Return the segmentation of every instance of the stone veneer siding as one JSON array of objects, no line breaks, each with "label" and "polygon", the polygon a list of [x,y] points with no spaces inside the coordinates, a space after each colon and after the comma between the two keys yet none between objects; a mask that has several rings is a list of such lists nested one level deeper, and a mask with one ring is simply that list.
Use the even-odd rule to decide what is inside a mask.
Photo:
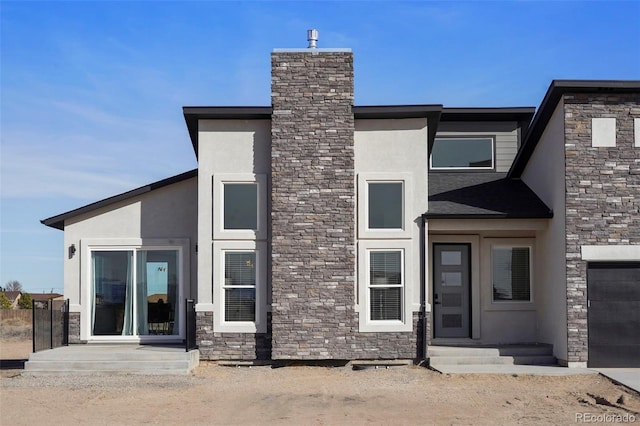
[{"label": "stone veneer siding", "polygon": [[360,359],[412,359],[422,357],[422,323],[417,312],[413,314],[413,328],[411,332],[359,333],[356,311],[355,199],[353,88],[353,58],[350,51],[277,51],[272,54],[272,97],[271,210],[272,358],[277,360]]},{"label": "stone veneer siding", "polygon": [[[564,96],[565,140],[566,226],[567,296],[568,330],[568,362],[588,362],[587,285],[587,262],[581,260],[581,245],[628,245],[640,244],[640,148],[634,147],[634,118],[640,118],[640,94],[577,94]],[[591,118],[616,118],[616,148],[591,148]]]},{"label": "stone veneer siding", "polygon": [[69,343],[74,344],[81,343],[80,334],[80,312],[69,312]]},{"label": "stone veneer siding", "polygon": [[226,333],[214,332],[212,312],[196,312],[196,336],[201,360],[267,360],[271,359],[271,342],[270,327],[271,319],[268,315],[267,322],[267,333]]},{"label": "stone veneer siding", "polygon": [[272,359],[348,359],[353,357],[353,332],[357,327],[354,309],[355,259],[355,216],[353,82],[353,57],[351,52],[308,51],[272,52],[272,107],[271,200],[272,311]]}]

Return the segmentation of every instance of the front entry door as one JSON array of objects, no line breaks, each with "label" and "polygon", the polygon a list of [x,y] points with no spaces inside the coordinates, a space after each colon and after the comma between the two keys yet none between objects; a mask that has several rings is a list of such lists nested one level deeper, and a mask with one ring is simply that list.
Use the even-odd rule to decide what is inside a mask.
[{"label": "front entry door", "polygon": [[435,337],[452,338],[470,338],[470,246],[466,244],[433,244],[433,294]]}]

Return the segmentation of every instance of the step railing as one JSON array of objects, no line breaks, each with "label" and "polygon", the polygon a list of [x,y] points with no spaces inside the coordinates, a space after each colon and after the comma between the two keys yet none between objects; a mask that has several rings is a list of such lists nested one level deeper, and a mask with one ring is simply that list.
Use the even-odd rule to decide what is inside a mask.
[{"label": "step railing", "polygon": [[196,338],[196,322],[195,299],[186,299],[185,307],[185,349],[187,352],[193,349],[197,349]]}]

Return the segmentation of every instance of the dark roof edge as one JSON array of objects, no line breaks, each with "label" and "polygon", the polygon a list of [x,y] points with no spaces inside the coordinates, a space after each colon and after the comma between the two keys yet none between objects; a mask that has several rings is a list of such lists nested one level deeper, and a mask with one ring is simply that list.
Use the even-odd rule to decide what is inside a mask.
[{"label": "dark roof edge", "polygon": [[355,119],[392,119],[417,118],[428,117],[434,114],[438,114],[442,111],[443,107],[441,104],[418,104],[414,105],[382,105],[360,106],[353,106],[352,109]]},{"label": "dark roof edge", "polygon": [[550,211],[544,214],[534,216],[530,215],[517,215],[502,213],[497,213],[493,214],[489,213],[477,214],[457,214],[435,213],[426,213],[422,214],[423,220],[432,219],[546,219],[553,218],[553,212]]},{"label": "dark roof edge", "polygon": [[525,137],[522,147],[517,154],[508,173],[508,177],[513,178],[517,178],[521,175],[548,123],[555,110],[558,103],[564,94],[569,93],[619,93],[640,91],[640,80],[553,80],[548,89]]},{"label": "dark roof edge", "polygon": [[535,111],[535,107],[475,107],[465,108],[445,107],[442,111],[441,121],[517,121],[521,122],[524,121],[529,122],[534,115]]},{"label": "dark roof edge", "polygon": [[111,197],[87,205],[46,219],[41,220],[41,224],[57,229],[64,230],[64,223],[67,219],[105,207],[152,191],[170,185],[193,178],[197,176],[198,169],[194,169],[178,175],[167,178]]}]

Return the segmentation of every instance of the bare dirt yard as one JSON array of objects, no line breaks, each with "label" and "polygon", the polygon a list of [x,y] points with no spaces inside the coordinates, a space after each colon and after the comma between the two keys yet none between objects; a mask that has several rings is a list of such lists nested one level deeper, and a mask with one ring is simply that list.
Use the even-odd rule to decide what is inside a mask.
[{"label": "bare dirt yard", "polygon": [[[495,375],[443,375],[421,367],[398,367],[355,371],[347,367],[226,367],[204,362],[189,376],[129,376],[23,377],[18,370],[3,370],[0,376],[0,425],[61,424],[110,425],[160,424],[203,425],[207,424],[242,425],[272,424],[295,425],[387,424],[412,425],[436,424],[477,425],[516,424],[576,424],[586,420],[611,423],[634,420],[640,423],[640,396],[598,375],[585,375],[558,377]],[[2,356],[26,357],[24,342],[20,353],[19,342],[0,342]]]}]

